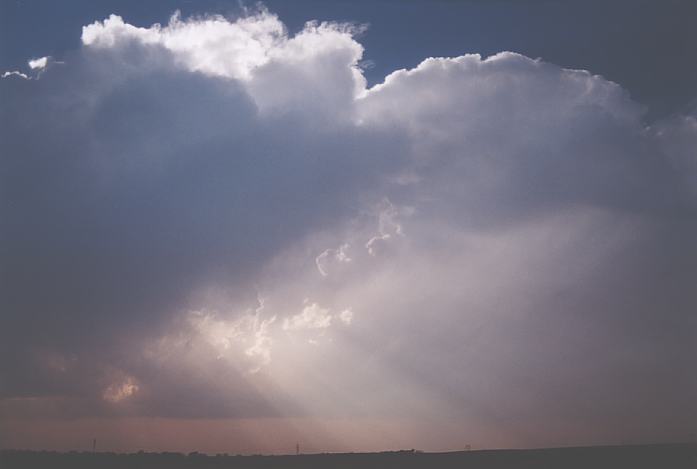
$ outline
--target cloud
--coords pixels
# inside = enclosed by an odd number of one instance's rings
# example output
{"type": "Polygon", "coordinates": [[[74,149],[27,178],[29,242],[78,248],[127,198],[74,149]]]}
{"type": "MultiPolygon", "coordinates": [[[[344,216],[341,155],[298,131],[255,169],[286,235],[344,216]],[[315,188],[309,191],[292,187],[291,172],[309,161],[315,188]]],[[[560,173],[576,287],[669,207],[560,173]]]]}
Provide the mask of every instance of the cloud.
{"type": "Polygon", "coordinates": [[[350,325],[353,320],[354,312],[350,309],[346,309],[339,313],[339,318],[344,324],[349,325],[350,325]]]}
{"type": "Polygon", "coordinates": [[[199,71],[209,75],[241,79],[249,78],[252,70],[268,62],[271,51],[284,39],[286,32],[284,27],[277,17],[263,10],[257,14],[231,22],[222,17],[215,16],[199,20],[182,21],[178,13],[172,16],[168,25],[164,27],[156,24],[149,28],[136,27],[124,22],[120,16],[112,14],[109,18],[84,27],[81,38],[84,45],[95,49],[111,49],[132,42],[149,45],[158,45],[173,53],[179,63],[191,71],[199,71]]]}
{"type": "Polygon", "coordinates": [[[329,274],[328,269],[331,264],[343,264],[350,263],[351,259],[347,254],[348,249],[350,248],[350,244],[343,244],[337,249],[326,249],[315,258],[315,263],[320,274],[325,277],[329,274]]]}
{"type": "Polygon", "coordinates": [[[15,76],[21,78],[25,79],[29,79],[31,78],[27,75],[21,72],[17,71],[5,71],[0,77],[1,78],[6,78],[15,76]]]}
{"type": "Polygon", "coordinates": [[[321,308],[317,303],[310,303],[302,309],[302,312],[289,318],[284,321],[283,329],[289,331],[309,329],[325,329],[331,326],[332,317],[329,313],[328,309],[321,308]]]}
{"type": "Polygon", "coordinates": [[[365,243],[365,247],[370,255],[375,256],[379,250],[379,246],[388,243],[394,236],[404,236],[401,225],[396,220],[398,213],[394,206],[386,198],[382,202],[379,215],[379,225],[378,234],[372,237],[365,243]]]}
{"type": "Polygon", "coordinates": [[[7,71],[3,72],[0,78],[16,77],[28,80],[34,79],[39,77],[49,64],[59,64],[63,65],[64,63],[59,61],[55,61],[49,56],[45,56],[43,57],[29,60],[27,64],[32,71],[36,71],[35,76],[31,76],[22,72],[16,70],[14,71],[7,71]]]}
{"type": "MultiPolygon", "coordinates": [[[[137,27],[114,15],[83,28],[81,48],[65,56],[63,67],[44,67],[36,80],[0,80],[0,216],[4,227],[0,236],[0,307],[5,325],[0,331],[1,411],[18,416],[34,405],[39,413],[57,398],[76,403],[50,415],[129,415],[170,417],[373,416],[441,419],[465,434],[477,427],[523,428],[574,420],[579,439],[599,426],[616,428],[614,435],[666,441],[689,435],[697,387],[693,282],[697,275],[694,115],[650,123],[621,86],[585,71],[566,69],[506,51],[485,59],[477,55],[427,59],[413,69],[396,71],[368,90],[360,68],[363,50],[353,25],[311,22],[292,36],[276,16],[263,9],[234,20],[215,16],[187,19],[175,14],[166,26],[137,27]]],[[[522,445],[538,440],[522,431],[500,430],[522,445]]]]}
{"type": "MultiPolygon", "coordinates": [[[[158,46],[171,53],[175,62],[187,70],[213,76],[240,80],[262,112],[282,112],[298,106],[315,111],[331,106],[349,106],[353,97],[365,89],[365,81],[358,65],[364,49],[351,36],[361,29],[348,24],[308,22],[303,30],[289,38],[285,27],[277,17],[262,8],[256,13],[233,22],[217,15],[183,22],[177,12],[165,27],[156,24],[149,28],[139,28],[125,23],[121,17],[113,15],[101,22],[96,22],[83,28],[82,43],[89,48],[99,50],[110,49],[132,43],[148,46],[158,46]]],[[[332,109],[332,118],[337,119],[337,109],[332,109]]]]}
{"type": "Polygon", "coordinates": [[[219,359],[224,358],[239,360],[241,352],[251,359],[250,372],[256,372],[271,361],[271,350],[273,341],[269,334],[269,330],[276,320],[275,314],[264,319],[264,299],[258,298],[259,306],[253,310],[247,310],[242,316],[236,315],[231,319],[225,319],[225,315],[214,312],[192,311],[189,316],[189,322],[200,337],[217,350],[219,359]]]}
{"type": "Polygon", "coordinates": [[[128,377],[123,381],[109,385],[105,390],[103,394],[103,398],[108,401],[113,403],[117,403],[126,399],[138,392],[139,388],[138,386],[132,377],[128,377]]]}
{"type": "Polygon", "coordinates": [[[48,56],[46,56],[36,59],[29,60],[28,63],[29,67],[33,70],[39,69],[39,70],[43,69],[47,66],[49,58],[48,56]]]}

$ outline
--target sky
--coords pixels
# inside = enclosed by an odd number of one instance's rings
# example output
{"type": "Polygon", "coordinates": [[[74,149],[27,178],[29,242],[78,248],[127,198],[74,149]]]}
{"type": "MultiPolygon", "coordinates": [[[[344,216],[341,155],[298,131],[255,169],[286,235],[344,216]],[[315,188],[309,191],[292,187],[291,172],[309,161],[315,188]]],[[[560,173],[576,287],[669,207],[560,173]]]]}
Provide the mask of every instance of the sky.
{"type": "Polygon", "coordinates": [[[0,12],[0,448],[87,450],[95,437],[102,451],[195,451],[252,454],[333,451],[425,450],[678,442],[697,440],[697,74],[697,8],[692,2],[318,1],[247,3],[217,1],[55,2],[2,0],[0,12]]]}

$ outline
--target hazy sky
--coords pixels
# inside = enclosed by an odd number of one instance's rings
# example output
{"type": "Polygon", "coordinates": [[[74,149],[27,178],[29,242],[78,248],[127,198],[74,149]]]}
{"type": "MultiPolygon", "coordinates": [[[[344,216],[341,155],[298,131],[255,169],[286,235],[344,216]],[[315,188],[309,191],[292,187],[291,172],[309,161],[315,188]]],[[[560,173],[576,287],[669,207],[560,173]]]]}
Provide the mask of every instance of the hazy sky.
{"type": "Polygon", "coordinates": [[[205,451],[238,453],[311,451],[349,451],[415,448],[427,450],[686,441],[697,439],[697,40],[694,2],[396,2],[271,2],[243,7],[237,2],[42,2],[2,0],[0,12],[0,448],[88,449],[96,436],[100,449],[205,451]]]}

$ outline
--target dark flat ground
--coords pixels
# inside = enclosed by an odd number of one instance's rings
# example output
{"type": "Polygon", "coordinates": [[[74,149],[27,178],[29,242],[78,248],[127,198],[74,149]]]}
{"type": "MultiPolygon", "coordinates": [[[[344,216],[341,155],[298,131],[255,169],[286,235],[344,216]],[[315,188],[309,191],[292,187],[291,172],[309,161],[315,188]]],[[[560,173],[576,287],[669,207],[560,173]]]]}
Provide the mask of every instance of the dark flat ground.
{"type": "Polygon", "coordinates": [[[424,453],[409,451],[374,453],[327,454],[276,456],[210,456],[194,453],[187,455],[172,453],[146,453],[126,454],[104,453],[65,453],[5,450],[0,452],[0,469],[29,468],[105,468],[148,468],[163,469],[192,468],[299,468],[307,469],[318,468],[470,468],[474,469],[501,468],[554,468],[563,469],[586,468],[602,468],[625,469],[658,468],[663,469],[682,468],[697,469],[697,444],[675,445],[614,446],[519,450],[490,450],[436,453],[424,453]]]}

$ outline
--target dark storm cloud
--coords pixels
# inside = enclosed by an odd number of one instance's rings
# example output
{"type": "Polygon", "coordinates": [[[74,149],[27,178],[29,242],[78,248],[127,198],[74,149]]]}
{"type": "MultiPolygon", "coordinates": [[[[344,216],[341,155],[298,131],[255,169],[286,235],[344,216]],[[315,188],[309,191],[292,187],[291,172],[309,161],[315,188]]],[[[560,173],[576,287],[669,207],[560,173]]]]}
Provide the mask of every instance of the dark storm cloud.
{"type": "Polygon", "coordinates": [[[55,66],[39,80],[2,79],[2,160],[3,277],[0,296],[4,313],[3,341],[3,395],[10,396],[95,392],[84,383],[94,381],[106,361],[123,359],[118,349],[153,334],[164,320],[186,308],[187,295],[198,286],[214,281],[253,299],[257,294],[249,289],[256,271],[271,254],[320,223],[326,223],[344,213],[358,187],[370,185],[373,178],[362,166],[376,170],[391,157],[372,158],[389,138],[373,136],[370,130],[336,129],[332,122],[304,125],[308,113],[262,120],[251,97],[233,81],[187,72],[174,65],[166,49],[129,42],[113,51],[82,50],[66,58],[66,66],[55,66]],[[50,356],[91,355],[90,364],[72,368],[72,374],[53,373],[40,358],[23,363],[38,347],[50,356]]]}
{"type": "Polygon", "coordinates": [[[0,80],[2,267],[0,288],[3,414],[8,415],[123,415],[194,417],[258,417],[292,415],[410,415],[499,424],[580,420],[588,427],[617,424],[616,435],[631,433],[638,422],[653,428],[639,434],[669,439],[689,433],[695,408],[689,397],[697,388],[693,281],[697,274],[694,117],[681,116],[647,125],[645,112],[621,86],[584,71],[572,71],[512,53],[427,60],[414,69],[396,72],[368,91],[357,63],[363,57],[354,26],[312,23],[291,38],[274,16],[263,11],[235,23],[217,17],[173,21],[163,28],[136,28],[114,17],[83,29],[83,47],[30,80],[11,75],[0,80]],[[38,403],[20,400],[30,396],[47,397],[38,403]]]}

